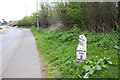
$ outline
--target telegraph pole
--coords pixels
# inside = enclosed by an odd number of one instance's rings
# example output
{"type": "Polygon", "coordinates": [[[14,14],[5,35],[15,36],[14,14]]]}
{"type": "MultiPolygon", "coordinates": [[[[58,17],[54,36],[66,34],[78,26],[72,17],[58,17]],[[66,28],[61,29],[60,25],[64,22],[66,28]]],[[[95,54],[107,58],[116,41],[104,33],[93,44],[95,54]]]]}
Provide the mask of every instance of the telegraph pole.
{"type": "MultiPolygon", "coordinates": [[[[38,21],[39,16],[37,13],[36,17],[37,23],[37,30],[39,30],[39,19],[38,21]]],[[[38,13],[38,4],[37,0],[36,1],[36,12],[38,13]]]]}
{"type": "Polygon", "coordinates": [[[28,16],[27,13],[27,3],[25,6],[26,12],[26,16],[28,16]]]}

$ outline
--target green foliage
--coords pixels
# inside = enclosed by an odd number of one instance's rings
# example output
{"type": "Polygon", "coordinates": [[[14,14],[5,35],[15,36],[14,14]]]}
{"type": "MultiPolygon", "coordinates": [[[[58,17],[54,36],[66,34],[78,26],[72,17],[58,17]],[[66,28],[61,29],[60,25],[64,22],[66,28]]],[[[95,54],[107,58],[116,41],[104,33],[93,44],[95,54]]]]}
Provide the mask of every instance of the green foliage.
{"type": "Polygon", "coordinates": [[[115,2],[111,3],[107,2],[107,3],[102,2],[100,3],[94,2],[88,3],[90,2],[84,3],[86,2],[54,2],[50,4],[45,3],[41,3],[40,5],[41,9],[38,13],[33,13],[31,16],[27,16],[23,18],[23,19],[18,22],[18,25],[23,26],[31,26],[36,25],[36,22],[37,18],[40,25],[40,27],[46,28],[53,27],[53,25],[58,28],[65,27],[61,29],[67,30],[71,29],[74,25],[75,24],[79,27],[84,30],[95,32],[99,32],[102,33],[107,34],[113,30],[114,30],[118,29],[119,21],[119,16],[118,5],[117,7],[115,2]],[[58,24],[63,24],[59,26],[56,26],[58,24]],[[38,17],[35,16],[39,15],[38,16],[38,17]],[[118,12],[118,17],[117,15],[118,12]]]}
{"type": "MultiPolygon", "coordinates": [[[[79,78],[86,77],[86,75],[91,78],[118,78],[118,64],[119,66],[118,59],[117,50],[113,48],[117,41],[117,34],[113,32],[110,32],[112,33],[106,35],[102,34],[95,33],[91,32],[84,32],[78,28],[76,27],[75,27],[68,31],[55,30],[49,31],[42,29],[38,30],[34,28],[32,28],[32,31],[36,39],[37,43],[38,50],[40,51],[40,55],[42,56],[44,61],[45,61],[44,65],[48,73],[48,77],[53,77],[72,78],[79,78]],[[88,41],[87,48],[87,55],[88,59],[78,65],[77,66],[75,62],[76,56],[76,49],[78,45],[78,39],[80,34],[85,34],[87,37],[87,43],[88,41]],[[109,46],[105,46],[105,48],[101,46],[100,46],[97,44],[101,42],[102,45],[104,45],[104,40],[107,40],[109,44],[109,46]],[[95,41],[93,40],[90,39],[95,39],[95,41]],[[110,58],[110,59],[108,58],[109,56],[110,58]],[[96,38],[93,38],[94,37],[96,38]],[[99,39],[96,39],[97,38],[99,39]]],[[[76,26],[78,25],[73,25],[76,26]]]]}
{"type": "Polygon", "coordinates": [[[116,49],[120,49],[120,46],[115,45],[114,48],[116,49]]]}
{"type": "Polygon", "coordinates": [[[112,32],[110,31],[115,30],[118,23],[116,25],[115,23],[117,19],[117,8],[115,7],[115,3],[113,2],[114,3],[106,2],[108,3],[102,2],[100,3],[96,2],[94,3],[87,3],[84,5],[83,6],[84,10],[83,8],[84,12],[85,20],[84,29],[86,28],[88,30],[94,32],[100,32],[106,34],[109,32],[112,32]]]}
{"type": "Polygon", "coordinates": [[[83,8],[79,7],[83,4],[81,3],[72,2],[66,3],[61,3],[63,2],[59,3],[55,3],[57,8],[56,8],[58,12],[61,17],[59,18],[62,20],[63,24],[69,28],[72,26],[74,25],[72,24],[78,24],[80,27],[84,22],[84,15],[83,17],[84,12],[83,8]]]}
{"type": "Polygon", "coordinates": [[[83,11],[84,12],[83,8],[78,7],[81,5],[79,4],[78,6],[71,4],[70,3],[71,7],[67,8],[67,13],[70,18],[69,22],[68,20],[69,24],[78,24],[80,27],[84,22],[84,18],[83,13],[84,15],[83,11]],[[71,8],[75,6],[76,6],[78,8],[71,8]],[[76,17],[76,15],[77,15],[77,16],[76,17]]]}
{"type": "Polygon", "coordinates": [[[110,60],[110,58],[104,58],[106,57],[102,58],[97,58],[97,55],[96,58],[95,56],[93,60],[91,60],[87,59],[84,63],[85,63],[83,67],[82,67],[84,70],[83,74],[84,73],[88,73],[87,76],[88,76],[92,75],[95,71],[103,70],[101,69],[107,68],[108,65],[112,65],[113,64],[110,60]]]}

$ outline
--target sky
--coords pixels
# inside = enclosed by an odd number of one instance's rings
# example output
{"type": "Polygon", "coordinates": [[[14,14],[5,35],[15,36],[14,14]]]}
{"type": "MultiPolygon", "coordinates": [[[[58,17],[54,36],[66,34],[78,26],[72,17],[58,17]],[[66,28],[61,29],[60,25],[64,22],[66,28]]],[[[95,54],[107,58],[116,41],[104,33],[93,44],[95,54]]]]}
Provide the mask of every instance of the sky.
{"type": "MultiPolygon", "coordinates": [[[[39,2],[38,4],[41,2],[50,2],[55,0],[0,0],[0,20],[1,22],[3,18],[4,19],[9,22],[9,21],[13,21],[22,19],[23,17],[32,15],[32,13],[37,11],[36,8],[37,10],[36,5],[36,1],[39,2]]],[[[40,9],[40,7],[37,8],[40,9]]]]}
{"type": "Polygon", "coordinates": [[[0,0],[0,21],[2,21],[2,19],[5,19],[6,21],[19,20],[23,18],[25,16],[29,16],[34,12],[36,11],[36,0],[0,0]]]}
{"type": "MultiPolygon", "coordinates": [[[[36,0],[4,0],[0,0],[0,20],[1,22],[3,18],[4,19],[7,21],[19,20],[23,18],[25,16],[29,16],[34,12],[36,12],[36,0]]],[[[67,0],[37,0],[39,2],[47,2],[62,1],[69,1],[67,0]]],[[[74,1],[76,0],[72,0],[70,1],[74,1]]],[[[79,1],[81,0],[77,0],[75,1],[79,1]]],[[[92,0],[87,0],[90,1],[92,0]]],[[[114,0],[117,1],[119,0],[114,0]]]]}

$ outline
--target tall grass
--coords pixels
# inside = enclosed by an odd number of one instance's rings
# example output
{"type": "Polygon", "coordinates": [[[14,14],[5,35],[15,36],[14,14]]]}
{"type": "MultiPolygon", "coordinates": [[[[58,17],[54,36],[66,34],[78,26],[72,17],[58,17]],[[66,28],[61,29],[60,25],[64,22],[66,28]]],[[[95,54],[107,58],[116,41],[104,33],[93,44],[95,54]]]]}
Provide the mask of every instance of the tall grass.
{"type": "Polygon", "coordinates": [[[97,78],[118,78],[118,64],[119,66],[118,59],[117,51],[118,50],[114,49],[114,45],[116,45],[118,41],[118,36],[116,32],[114,31],[106,35],[104,34],[95,33],[91,32],[83,31],[78,28],[72,28],[71,30],[67,31],[56,30],[48,31],[44,29],[37,30],[36,28],[32,28],[31,30],[33,33],[36,39],[36,44],[41,56],[43,57],[44,63],[45,68],[48,73],[48,77],[54,77],[71,78],[81,78],[82,75],[82,78],[85,74],[85,72],[82,67],[87,64],[84,63],[86,62],[81,63],[78,65],[77,66],[75,62],[76,56],[76,49],[78,45],[78,41],[79,35],[84,34],[87,36],[87,60],[89,60],[93,61],[91,64],[95,63],[95,60],[97,60],[104,57],[109,58],[110,58],[110,61],[114,64],[110,65],[107,65],[107,68],[96,71],[91,75],[88,77],[97,78]],[[97,55],[98,59],[96,57],[97,55]]]}

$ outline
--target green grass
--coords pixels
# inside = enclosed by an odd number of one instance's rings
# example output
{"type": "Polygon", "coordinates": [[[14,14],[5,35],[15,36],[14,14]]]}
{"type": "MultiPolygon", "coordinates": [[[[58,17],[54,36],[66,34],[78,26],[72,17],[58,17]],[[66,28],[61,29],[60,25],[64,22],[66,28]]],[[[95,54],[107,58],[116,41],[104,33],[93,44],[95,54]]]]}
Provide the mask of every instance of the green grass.
{"type": "Polygon", "coordinates": [[[118,59],[118,55],[115,55],[119,52],[115,49],[114,50],[114,45],[116,45],[118,41],[117,39],[118,37],[117,33],[115,32],[114,31],[106,35],[104,34],[90,32],[84,31],[79,30],[81,29],[75,28],[74,28],[68,31],[55,30],[51,31],[43,29],[37,30],[36,28],[32,28],[31,30],[35,36],[37,47],[44,61],[44,65],[48,74],[48,77],[53,77],[53,78],[57,77],[68,78],[80,78],[84,76],[85,75],[85,71],[82,68],[85,64],[86,66],[85,62],[81,63],[78,65],[77,66],[75,62],[76,56],[76,49],[78,45],[78,41],[79,35],[84,34],[87,36],[87,54],[88,60],[94,61],[92,62],[95,63],[95,60],[98,60],[103,57],[110,58],[110,60],[113,64],[112,65],[108,64],[107,63],[107,68],[104,68],[100,70],[96,71],[91,75],[88,77],[95,78],[118,78],[118,66],[119,64],[118,59]],[[95,57],[98,56],[98,58],[95,57]]]}
{"type": "Polygon", "coordinates": [[[22,28],[31,29],[33,27],[29,26],[21,26],[17,28],[22,28]]]}

